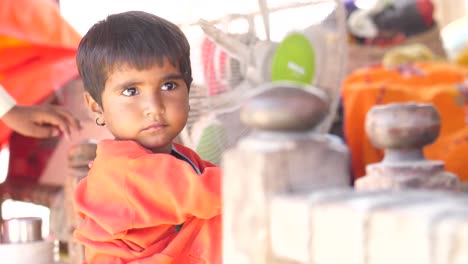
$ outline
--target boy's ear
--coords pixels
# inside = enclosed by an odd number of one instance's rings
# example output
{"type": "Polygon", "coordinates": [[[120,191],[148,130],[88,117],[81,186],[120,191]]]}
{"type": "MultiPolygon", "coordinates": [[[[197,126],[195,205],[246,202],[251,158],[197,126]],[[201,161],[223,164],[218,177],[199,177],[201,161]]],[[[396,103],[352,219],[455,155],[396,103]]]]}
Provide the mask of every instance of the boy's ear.
{"type": "Polygon", "coordinates": [[[88,110],[95,116],[93,117],[98,117],[102,115],[103,112],[101,107],[92,97],[88,92],[84,92],[83,94],[85,103],[88,108],[88,110]]]}

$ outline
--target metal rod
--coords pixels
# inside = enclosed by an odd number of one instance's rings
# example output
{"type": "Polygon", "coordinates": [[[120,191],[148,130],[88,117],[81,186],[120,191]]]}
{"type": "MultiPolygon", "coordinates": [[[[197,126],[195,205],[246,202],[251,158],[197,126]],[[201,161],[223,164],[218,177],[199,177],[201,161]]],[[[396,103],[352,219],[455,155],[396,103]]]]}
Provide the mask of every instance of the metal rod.
{"type": "MultiPolygon", "coordinates": [[[[308,1],[296,2],[278,6],[274,7],[269,7],[268,9],[270,13],[272,13],[292,8],[296,8],[308,6],[315,4],[328,3],[334,2],[335,1],[325,0],[310,0],[308,1]]],[[[250,16],[261,15],[261,11],[259,9],[258,11],[246,13],[242,14],[242,16],[250,16]]],[[[213,24],[217,24],[223,21],[225,16],[221,17],[223,18],[220,18],[208,21],[209,23],[213,24]]],[[[198,21],[186,24],[180,24],[177,26],[197,26],[201,23],[197,20],[198,21]]]]}

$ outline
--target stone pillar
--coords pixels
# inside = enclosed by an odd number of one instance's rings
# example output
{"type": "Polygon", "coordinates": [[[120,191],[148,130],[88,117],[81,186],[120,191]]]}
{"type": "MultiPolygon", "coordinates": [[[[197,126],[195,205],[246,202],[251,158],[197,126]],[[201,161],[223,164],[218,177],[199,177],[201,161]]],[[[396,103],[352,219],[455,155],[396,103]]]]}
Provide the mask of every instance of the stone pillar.
{"type": "Polygon", "coordinates": [[[225,152],[222,163],[224,168],[223,183],[223,264],[252,264],[291,263],[293,262],[279,260],[272,254],[270,228],[270,205],[273,195],[281,193],[306,193],[318,188],[348,186],[350,181],[348,149],[340,142],[326,135],[321,135],[311,132],[326,114],[328,107],[326,97],[323,92],[313,87],[289,83],[273,83],[257,89],[259,92],[244,104],[241,110],[241,119],[248,126],[253,129],[253,133],[240,141],[236,147],[225,152]]]}
{"type": "Polygon", "coordinates": [[[458,179],[456,175],[445,171],[445,165],[443,161],[434,161],[426,160],[423,154],[423,147],[435,141],[438,136],[440,128],[440,117],[436,108],[431,104],[403,103],[380,106],[375,106],[368,113],[366,117],[366,132],[372,144],[378,148],[385,149],[385,157],[380,163],[370,164],[366,167],[366,176],[356,181],[356,190],[396,189],[417,188],[451,190],[456,190],[458,186],[458,179]]]}

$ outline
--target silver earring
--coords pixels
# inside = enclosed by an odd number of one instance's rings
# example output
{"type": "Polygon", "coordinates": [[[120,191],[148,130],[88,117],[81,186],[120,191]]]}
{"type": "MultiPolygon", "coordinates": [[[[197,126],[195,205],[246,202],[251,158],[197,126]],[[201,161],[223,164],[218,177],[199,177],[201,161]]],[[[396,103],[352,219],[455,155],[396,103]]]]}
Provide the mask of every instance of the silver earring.
{"type": "Polygon", "coordinates": [[[100,123],[99,121],[99,117],[97,117],[95,121],[98,126],[104,126],[105,124],[105,122],[100,123]]]}

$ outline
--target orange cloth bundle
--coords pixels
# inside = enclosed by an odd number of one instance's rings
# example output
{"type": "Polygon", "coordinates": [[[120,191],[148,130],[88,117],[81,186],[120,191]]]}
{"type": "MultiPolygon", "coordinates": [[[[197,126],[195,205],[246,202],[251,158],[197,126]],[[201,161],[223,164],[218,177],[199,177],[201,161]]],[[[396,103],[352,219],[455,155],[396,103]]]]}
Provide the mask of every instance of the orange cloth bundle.
{"type": "Polygon", "coordinates": [[[350,149],[352,157],[352,166],[354,177],[358,178],[365,175],[365,165],[378,162],[383,158],[383,151],[372,146],[366,135],[364,126],[366,114],[373,106],[397,102],[410,102],[433,103],[440,113],[442,125],[439,137],[435,143],[426,147],[424,151],[427,158],[433,160],[443,160],[446,164],[446,170],[457,174],[461,180],[468,181],[468,164],[464,159],[468,154],[468,128],[465,122],[465,115],[464,96],[461,88],[468,77],[468,68],[450,64],[426,62],[401,67],[397,69],[387,69],[383,67],[371,67],[354,72],[344,81],[342,93],[344,110],[344,128],[345,138],[350,149]]]}
{"type": "Polygon", "coordinates": [[[193,151],[180,145],[175,145],[178,152],[189,158],[200,171],[202,175],[198,175],[189,163],[168,154],[154,154],[132,141],[105,140],[98,144],[97,156],[87,177],[79,182],[75,195],[75,208],[84,220],[74,233],[76,239],[85,245],[86,258],[89,264],[147,263],[170,264],[197,263],[216,264],[221,263],[221,196],[220,191],[221,169],[203,160],[193,151]],[[176,227],[182,224],[181,230],[176,227]]]}
{"type": "MultiPolygon", "coordinates": [[[[64,20],[56,3],[50,0],[1,0],[0,5],[0,83],[6,90],[19,104],[32,105],[42,101],[54,91],[68,81],[78,76],[75,60],[76,52],[81,36],[64,20]]],[[[6,141],[11,131],[5,125],[0,122],[0,145],[6,141]]]]}

